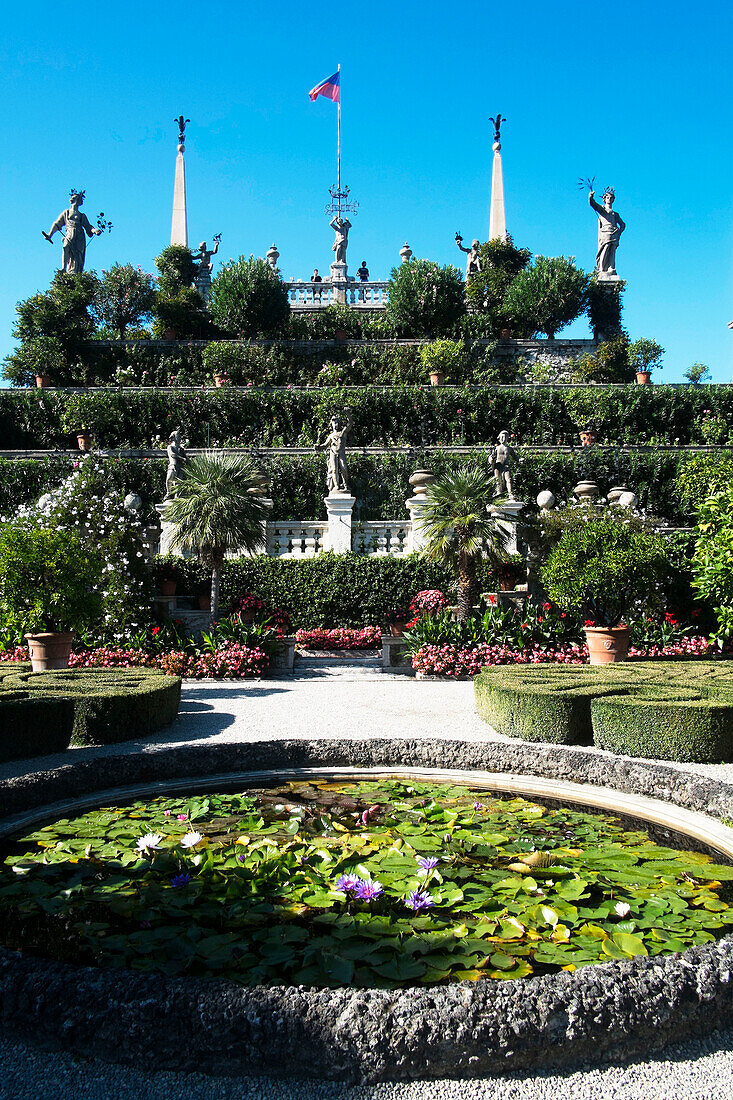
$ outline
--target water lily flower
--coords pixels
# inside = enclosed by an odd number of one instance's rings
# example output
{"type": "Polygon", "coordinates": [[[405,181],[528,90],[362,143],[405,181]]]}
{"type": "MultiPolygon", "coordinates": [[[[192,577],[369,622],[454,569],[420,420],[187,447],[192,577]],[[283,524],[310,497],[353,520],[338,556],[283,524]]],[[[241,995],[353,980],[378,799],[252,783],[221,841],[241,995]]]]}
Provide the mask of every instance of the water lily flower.
{"type": "Polygon", "coordinates": [[[425,890],[416,890],[410,892],[405,899],[405,903],[407,907],[415,911],[431,908],[435,905],[435,900],[431,894],[425,890]]]}
{"type": "Polygon", "coordinates": [[[629,914],[630,910],[630,905],[626,903],[622,902],[617,902],[614,907],[614,912],[620,917],[624,918],[629,914]]]}
{"type": "Polygon", "coordinates": [[[183,813],[185,814],[178,814],[177,816],[177,820],[180,821],[185,821],[189,818],[187,818],[187,814],[183,813]]]}
{"type": "Polygon", "coordinates": [[[382,884],[375,880],[365,879],[360,881],[355,891],[355,897],[360,900],[369,902],[378,899],[384,892],[382,884]]]}
{"type": "Polygon", "coordinates": [[[190,831],[180,839],[180,843],[183,848],[193,848],[200,842],[203,840],[203,835],[196,831],[190,831]]]}
{"type": "Polygon", "coordinates": [[[139,838],[136,844],[136,849],[142,853],[147,853],[160,848],[162,839],[162,835],[155,833],[148,833],[139,838]]]}
{"type": "Polygon", "coordinates": [[[190,875],[187,873],[183,873],[175,876],[171,879],[171,886],[174,888],[181,888],[186,886],[190,881],[190,875]]]}
{"type": "Polygon", "coordinates": [[[437,867],[440,861],[437,857],[430,856],[426,857],[419,856],[415,858],[417,863],[422,870],[427,872],[431,871],[437,867]]]}
{"type": "Polygon", "coordinates": [[[346,874],[339,877],[336,882],[335,887],[336,890],[346,893],[351,893],[355,892],[361,883],[361,879],[357,876],[353,874],[346,874]]]}

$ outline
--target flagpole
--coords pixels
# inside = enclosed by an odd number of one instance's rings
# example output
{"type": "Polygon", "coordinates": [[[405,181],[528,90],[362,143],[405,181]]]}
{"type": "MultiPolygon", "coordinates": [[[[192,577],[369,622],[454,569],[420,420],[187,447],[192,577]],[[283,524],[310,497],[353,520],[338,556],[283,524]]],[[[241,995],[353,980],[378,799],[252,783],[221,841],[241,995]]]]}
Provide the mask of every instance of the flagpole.
{"type": "MultiPolygon", "coordinates": [[[[337,116],[337,188],[339,195],[339,219],[341,216],[341,201],[340,197],[341,189],[341,94],[340,77],[339,79],[339,92],[337,116]]],[[[340,75],[340,62],[337,70],[340,75]]]]}

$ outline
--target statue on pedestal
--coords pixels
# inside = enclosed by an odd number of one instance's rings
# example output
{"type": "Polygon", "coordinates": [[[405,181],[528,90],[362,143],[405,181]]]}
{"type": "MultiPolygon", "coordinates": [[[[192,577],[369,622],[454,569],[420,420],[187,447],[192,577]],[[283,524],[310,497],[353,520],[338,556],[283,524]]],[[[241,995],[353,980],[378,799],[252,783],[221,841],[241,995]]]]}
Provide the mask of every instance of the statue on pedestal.
{"type": "Polygon", "coordinates": [[[348,244],[348,234],[352,225],[348,219],[337,215],[333,218],[329,224],[335,230],[335,240],[332,249],[335,252],[334,263],[339,264],[346,264],[346,252],[348,244]]]}
{"type": "Polygon", "coordinates": [[[70,196],[70,206],[60,214],[47,233],[43,232],[43,236],[51,243],[54,232],[63,231],[62,270],[68,273],[78,274],[84,271],[86,244],[86,236],[101,235],[102,229],[92,226],[85,214],[79,209],[84,200],[85,192],[72,190],[70,196]]]}
{"type": "Polygon", "coordinates": [[[455,237],[456,243],[461,251],[467,253],[466,270],[466,282],[473,275],[481,272],[480,246],[479,240],[475,239],[472,242],[471,248],[464,247],[462,243],[463,239],[459,231],[455,237]]]}
{"type": "Polygon", "coordinates": [[[353,425],[351,410],[347,408],[345,422],[338,416],[334,415],[330,420],[329,433],[323,441],[315,443],[315,450],[328,448],[327,477],[328,494],[342,493],[349,494],[348,473],[346,461],[346,450],[345,439],[353,425]]]}
{"type": "Polygon", "coordinates": [[[166,451],[168,459],[165,488],[165,500],[169,499],[175,495],[175,482],[181,479],[187,456],[185,444],[181,437],[181,429],[177,428],[171,433],[166,451]]]}
{"type": "Polygon", "coordinates": [[[604,205],[600,206],[594,199],[595,192],[590,188],[589,193],[589,204],[599,216],[598,227],[598,247],[596,259],[596,272],[599,280],[618,278],[615,265],[615,259],[621,233],[625,230],[626,226],[622,218],[613,208],[615,194],[612,188],[608,188],[603,195],[604,205]]]}
{"type": "Polygon", "coordinates": [[[495,485],[495,493],[497,497],[505,497],[510,501],[514,501],[511,473],[511,468],[518,455],[509,442],[510,436],[506,430],[499,432],[497,443],[492,450],[491,461],[495,485]]]}
{"type": "Polygon", "coordinates": [[[208,250],[206,246],[206,240],[200,243],[197,251],[192,252],[192,258],[197,264],[197,270],[194,276],[194,284],[204,300],[208,302],[211,285],[211,274],[213,267],[211,259],[218,251],[221,238],[221,234],[217,234],[214,238],[214,249],[208,250]]]}

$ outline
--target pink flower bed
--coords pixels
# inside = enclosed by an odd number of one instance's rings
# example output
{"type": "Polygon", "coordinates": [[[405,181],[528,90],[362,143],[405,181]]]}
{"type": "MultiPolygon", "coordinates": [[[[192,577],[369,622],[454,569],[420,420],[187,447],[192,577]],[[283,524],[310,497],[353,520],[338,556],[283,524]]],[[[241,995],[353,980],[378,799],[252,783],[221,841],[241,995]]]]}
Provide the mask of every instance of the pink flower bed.
{"type": "MultiPolygon", "coordinates": [[[[269,658],[262,650],[231,643],[214,652],[197,656],[175,651],[163,654],[153,655],[141,650],[135,650],[116,647],[103,647],[71,654],[69,668],[134,668],[138,667],[159,668],[168,674],[195,679],[250,678],[263,676],[269,666],[269,658]]],[[[0,658],[5,661],[29,661],[28,649],[18,647],[12,651],[0,654],[0,658]]]]}
{"type": "MultiPolygon", "coordinates": [[[[534,648],[519,651],[505,646],[498,646],[482,643],[475,647],[464,647],[453,644],[439,646],[435,645],[424,646],[412,658],[413,669],[424,675],[438,675],[464,679],[476,676],[484,665],[511,664],[531,664],[550,663],[570,665],[580,665],[588,663],[588,651],[586,645],[566,645],[553,650],[534,648]]],[[[703,637],[684,638],[678,643],[666,647],[630,648],[629,658],[650,659],[676,656],[687,657],[709,656],[721,651],[708,639],[703,637]]]]}
{"type": "Polygon", "coordinates": [[[296,634],[296,643],[303,648],[318,650],[356,649],[377,648],[381,646],[382,629],[376,625],[355,629],[346,628],[307,630],[298,630],[296,634]]]}

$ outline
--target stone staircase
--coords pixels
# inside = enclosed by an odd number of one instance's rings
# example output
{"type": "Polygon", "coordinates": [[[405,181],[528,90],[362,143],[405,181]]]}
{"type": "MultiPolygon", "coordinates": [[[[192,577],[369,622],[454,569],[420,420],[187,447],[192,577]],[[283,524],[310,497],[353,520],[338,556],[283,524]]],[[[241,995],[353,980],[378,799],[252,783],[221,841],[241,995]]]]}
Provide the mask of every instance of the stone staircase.
{"type": "Polygon", "coordinates": [[[393,675],[388,671],[383,670],[381,654],[377,650],[361,651],[314,651],[296,652],[292,671],[289,676],[297,680],[312,679],[378,680],[393,675]]]}

